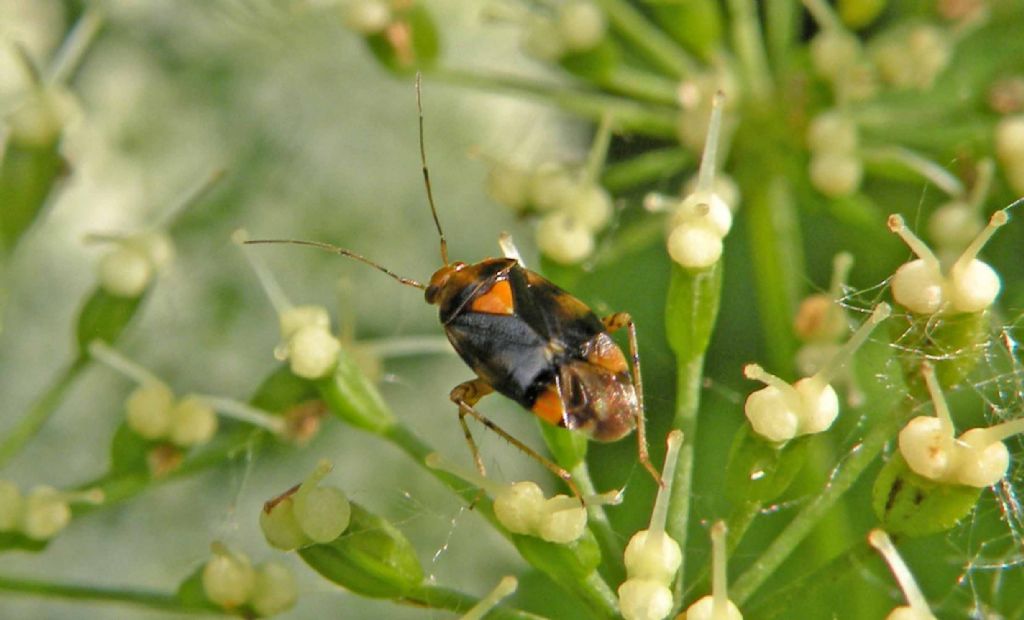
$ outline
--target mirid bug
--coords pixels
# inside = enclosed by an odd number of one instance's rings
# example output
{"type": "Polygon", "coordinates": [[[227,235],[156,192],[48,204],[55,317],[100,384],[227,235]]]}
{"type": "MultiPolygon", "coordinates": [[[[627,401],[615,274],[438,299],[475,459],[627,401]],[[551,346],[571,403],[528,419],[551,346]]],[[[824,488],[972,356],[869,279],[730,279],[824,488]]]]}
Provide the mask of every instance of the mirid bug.
{"type": "Polygon", "coordinates": [[[501,236],[502,258],[489,258],[474,264],[449,261],[447,245],[434,202],[424,148],[420,80],[417,75],[416,86],[421,164],[428,202],[439,238],[442,264],[426,284],[401,276],[355,252],[325,243],[285,239],[248,240],[246,244],[285,243],[312,246],[366,263],[405,285],[423,290],[427,303],[438,306],[440,322],[452,347],[477,376],[453,388],[449,397],[458,407],[459,421],[478,469],[483,473],[483,464],[465,418],[471,416],[563,479],[577,496],[581,496],[568,471],[536,452],[480,413],[475,407],[481,398],[495,391],[510,398],[549,424],[581,432],[591,439],[604,442],[617,441],[637,429],[639,461],[660,484],[660,475],[650,462],[646,443],[642,380],[635,325],[628,313],[620,312],[600,319],[587,305],[523,265],[508,235],[501,236]],[[610,334],[624,327],[628,332],[632,368],[610,334]]]}

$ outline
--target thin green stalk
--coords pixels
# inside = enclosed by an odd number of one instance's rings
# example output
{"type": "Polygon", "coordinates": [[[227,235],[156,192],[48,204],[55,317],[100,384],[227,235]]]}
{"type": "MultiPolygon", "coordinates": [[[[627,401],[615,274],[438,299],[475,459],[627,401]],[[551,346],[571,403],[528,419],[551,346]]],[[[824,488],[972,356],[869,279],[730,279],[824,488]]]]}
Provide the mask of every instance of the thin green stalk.
{"type": "Polygon", "coordinates": [[[733,44],[742,66],[750,93],[755,100],[763,101],[771,94],[772,86],[769,66],[758,14],[758,6],[754,0],[729,0],[728,4],[731,15],[733,44]]]}
{"type": "Polygon", "coordinates": [[[613,69],[611,73],[600,80],[602,86],[614,91],[632,98],[649,101],[654,103],[672,106],[678,105],[677,83],[660,76],[619,64],[613,69]]]}
{"type": "Polygon", "coordinates": [[[728,520],[727,539],[727,549],[730,554],[738,547],[746,532],[760,513],[763,506],[762,502],[755,500],[750,500],[745,502],[731,514],[728,520]]]}
{"type": "Polygon", "coordinates": [[[42,598],[124,604],[156,610],[186,614],[196,614],[211,615],[211,610],[207,607],[186,604],[173,594],[135,589],[105,587],[47,582],[4,576],[0,576],[0,591],[17,594],[26,594],[42,598]]]}
{"type": "Polygon", "coordinates": [[[679,147],[668,147],[659,149],[654,149],[624,160],[608,164],[604,168],[601,177],[602,184],[611,192],[615,194],[668,179],[679,174],[693,163],[694,159],[691,153],[679,147]]]}
{"type": "Polygon", "coordinates": [[[50,386],[21,418],[0,444],[0,469],[19,453],[38,432],[54,412],[61,402],[67,390],[88,365],[90,360],[85,357],[78,357],[58,375],[50,386]]]}
{"type": "Polygon", "coordinates": [[[627,98],[601,94],[596,92],[568,89],[563,85],[549,84],[513,77],[504,77],[468,71],[442,68],[430,71],[430,77],[452,84],[488,91],[533,97],[557,106],[571,113],[597,121],[606,115],[613,117],[618,128],[624,132],[634,132],[657,137],[674,139],[676,135],[678,111],[670,107],[635,101],[627,98]]]}
{"type": "Polygon", "coordinates": [[[839,465],[838,470],[820,494],[807,503],[763,553],[736,581],[730,589],[730,597],[738,605],[742,605],[776,570],[811,532],[834,505],[852,486],[872,463],[887,443],[894,438],[897,432],[906,422],[912,414],[914,402],[908,396],[893,414],[872,421],[874,425],[860,444],[855,447],[845,462],[839,465]]]}
{"type": "MultiPolygon", "coordinates": [[[[676,405],[672,428],[681,430],[685,435],[679,454],[672,489],[669,513],[666,530],[682,549],[686,549],[690,510],[690,503],[694,462],[694,451],[697,429],[697,417],[703,380],[704,355],[700,355],[688,360],[677,360],[676,405]]],[[[685,553],[676,577],[674,591],[676,600],[680,602],[685,580],[685,553]]]]}
{"type": "MultiPolygon", "coordinates": [[[[464,613],[478,603],[480,599],[455,590],[436,586],[424,585],[396,601],[403,604],[432,609],[443,609],[458,613],[464,613]]],[[[486,617],[491,620],[544,620],[541,616],[515,609],[499,606],[491,610],[486,617]]]]}
{"type": "Polygon", "coordinates": [[[673,78],[680,78],[693,73],[698,65],[675,41],[650,21],[640,12],[625,0],[595,0],[597,5],[603,9],[613,27],[629,44],[646,57],[660,69],[673,78]]]}
{"type": "Polygon", "coordinates": [[[778,75],[783,73],[786,69],[790,55],[790,50],[797,41],[797,26],[800,13],[799,3],[795,0],[765,0],[765,35],[768,58],[778,75]]]}

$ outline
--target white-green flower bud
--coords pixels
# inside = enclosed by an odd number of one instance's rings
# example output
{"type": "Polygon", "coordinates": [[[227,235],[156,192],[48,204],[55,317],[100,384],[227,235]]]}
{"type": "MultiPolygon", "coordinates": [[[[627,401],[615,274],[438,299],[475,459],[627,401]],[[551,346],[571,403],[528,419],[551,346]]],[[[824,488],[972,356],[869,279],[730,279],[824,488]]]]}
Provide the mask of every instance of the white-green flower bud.
{"type": "Polygon", "coordinates": [[[190,395],[180,400],[171,411],[171,424],[169,434],[170,441],[178,446],[189,447],[207,443],[217,431],[218,421],[216,414],[212,407],[201,398],[190,395]]]}
{"type": "Polygon", "coordinates": [[[686,611],[686,620],[743,620],[742,614],[736,605],[730,600],[726,600],[723,608],[725,613],[716,616],[713,611],[715,602],[712,595],[707,595],[693,603],[686,611]]]}
{"type": "Polygon", "coordinates": [[[1024,161],[1024,115],[1006,116],[997,123],[995,134],[995,145],[997,157],[1004,163],[1024,161]]]}
{"type": "Polygon", "coordinates": [[[566,51],[566,44],[556,23],[547,17],[532,16],[526,24],[523,30],[522,47],[526,54],[542,61],[549,62],[557,61],[566,51]]]}
{"type": "Polygon", "coordinates": [[[682,561],[682,554],[678,543],[672,538],[663,532],[653,540],[649,540],[649,530],[644,529],[634,534],[627,545],[624,556],[624,562],[627,573],[631,578],[651,580],[668,585],[671,584],[682,561]]]}
{"type": "Polygon", "coordinates": [[[835,110],[829,110],[818,115],[812,120],[808,128],[807,137],[808,148],[813,152],[820,153],[828,152],[850,154],[854,153],[859,145],[859,137],[856,125],[845,115],[835,110]]]}
{"type": "Polygon", "coordinates": [[[549,542],[560,544],[568,544],[580,538],[586,529],[587,519],[587,512],[585,507],[581,505],[579,500],[563,495],[556,495],[543,503],[536,533],[539,537],[549,542]]]}
{"type": "Polygon", "coordinates": [[[0,532],[7,532],[16,529],[19,525],[22,519],[25,503],[24,499],[18,486],[7,480],[0,480],[0,532]]]}
{"type": "Polygon", "coordinates": [[[592,2],[588,0],[570,0],[559,7],[557,21],[557,29],[567,50],[572,51],[587,51],[598,45],[604,39],[607,29],[607,21],[602,10],[592,2]]]}
{"type": "Polygon", "coordinates": [[[910,570],[892,543],[888,535],[882,529],[875,529],[868,533],[868,542],[879,551],[889,566],[910,606],[896,607],[887,617],[887,620],[936,620],[926,600],[910,570]]]}
{"type": "Polygon", "coordinates": [[[149,381],[137,387],[129,396],[125,403],[126,413],[126,423],[133,432],[146,439],[153,440],[165,437],[170,430],[172,422],[172,411],[174,404],[174,394],[167,385],[158,381],[149,381]]]}
{"type": "Polygon", "coordinates": [[[863,176],[863,163],[854,153],[819,151],[812,155],[809,168],[810,179],[813,186],[827,196],[834,198],[848,196],[859,189],[863,176]]]}
{"type": "Polygon", "coordinates": [[[27,537],[37,540],[49,540],[65,528],[70,522],[72,516],[70,508],[63,494],[55,488],[48,486],[37,486],[30,491],[26,499],[22,516],[21,530],[27,537]]]}
{"type": "Polygon", "coordinates": [[[610,220],[613,212],[612,198],[608,192],[599,185],[588,183],[580,183],[566,197],[564,208],[582,227],[592,232],[597,232],[604,228],[610,220]]]}
{"type": "Polygon", "coordinates": [[[578,182],[574,176],[560,164],[548,162],[539,166],[531,176],[529,190],[530,202],[538,211],[550,211],[562,209],[568,198],[576,189],[578,182]]]}
{"type": "Polygon", "coordinates": [[[661,582],[635,578],[626,580],[618,589],[620,613],[625,620],[662,620],[670,614],[673,607],[673,600],[672,591],[661,582]]]}
{"type": "Polygon", "coordinates": [[[240,553],[233,553],[221,544],[213,543],[213,556],[207,562],[202,572],[202,584],[208,599],[226,609],[233,609],[248,602],[254,591],[256,579],[255,573],[247,556],[240,553]]]}
{"type": "Polygon", "coordinates": [[[840,79],[847,70],[857,64],[862,54],[862,50],[860,42],[855,35],[837,28],[825,28],[810,41],[810,52],[813,67],[818,74],[832,81],[840,79]]]}
{"type": "Polygon", "coordinates": [[[279,314],[279,325],[282,341],[288,341],[301,329],[305,327],[318,327],[329,330],[330,322],[328,311],[323,306],[315,305],[301,305],[299,306],[290,306],[279,314]]]}
{"type": "Polygon", "coordinates": [[[154,270],[148,256],[137,248],[127,244],[118,244],[116,248],[112,249],[100,259],[98,277],[100,286],[107,292],[115,296],[132,298],[137,297],[143,293],[149,284],[153,276],[154,270]]]}
{"type": "Polygon", "coordinates": [[[381,32],[391,24],[392,14],[389,4],[382,0],[350,0],[344,6],[344,21],[346,26],[356,32],[365,35],[371,35],[381,32]]]}
{"type": "Polygon", "coordinates": [[[984,228],[984,222],[979,217],[976,209],[962,200],[955,200],[944,204],[935,210],[928,219],[928,227],[929,237],[937,247],[959,251],[966,247],[984,228]]]}
{"type": "Polygon", "coordinates": [[[564,211],[557,211],[547,214],[540,222],[537,229],[537,244],[542,253],[558,263],[567,265],[578,264],[594,253],[595,241],[592,233],[570,214],[564,211]]]}
{"type": "Polygon", "coordinates": [[[667,249],[672,259],[682,266],[688,269],[705,269],[715,264],[721,257],[723,250],[722,238],[712,227],[696,222],[689,222],[675,227],[669,235],[667,242],[667,249]]]}
{"type": "MultiPolygon", "coordinates": [[[[723,203],[729,210],[733,214],[737,211],[741,197],[740,189],[738,185],[732,177],[716,169],[710,192],[714,199],[723,203]]],[[[693,174],[686,182],[683,187],[682,196],[688,196],[698,191],[699,174],[693,174]]]]}
{"type": "Polygon", "coordinates": [[[272,616],[292,608],[297,600],[298,592],[294,577],[286,567],[276,562],[266,562],[258,567],[255,574],[255,582],[250,604],[255,612],[262,616],[272,616]]]}
{"type": "Polygon", "coordinates": [[[337,363],[341,348],[341,343],[327,328],[318,326],[307,326],[299,329],[290,339],[288,343],[288,355],[292,372],[297,376],[308,379],[318,379],[329,373],[337,363]]]}
{"type": "Polygon", "coordinates": [[[267,503],[260,512],[259,519],[259,525],[267,541],[271,546],[285,551],[294,550],[307,544],[311,541],[299,524],[294,513],[294,502],[292,497],[288,496],[267,503]]]}
{"type": "Polygon", "coordinates": [[[154,269],[158,271],[167,266],[173,259],[175,255],[175,248],[172,240],[166,233],[159,231],[148,231],[135,236],[131,238],[130,243],[145,253],[154,269]]]}
{"type": "Polygon", "coordinates": [[[508,530],[513,533],[531,535],[535,534],[543,514],[545,499],[543,492],[537,484],[531,481],[522,481],[507,486],[498,494],[494,498],[493,506],[496,518],[508,530]]]}
{"type": "Polygon", "coordinates": [[[341,491],[332,487],[316,487],[305,492],[301,490],[295,494],[293,509],[296,521],[307,536],[315,542],[322,543],[333,541],[341,535],[348,526],[351,514],[350,503],[341,491]]]}
{"type": "Polygon", "coordinates": [[[532,175],[528,172],[519,168],[503,163],[494,163],[489,170],[486,182],[486,191],[493,200],[516,211],[522,211],[530,205],[531,195],[532,175]]]}

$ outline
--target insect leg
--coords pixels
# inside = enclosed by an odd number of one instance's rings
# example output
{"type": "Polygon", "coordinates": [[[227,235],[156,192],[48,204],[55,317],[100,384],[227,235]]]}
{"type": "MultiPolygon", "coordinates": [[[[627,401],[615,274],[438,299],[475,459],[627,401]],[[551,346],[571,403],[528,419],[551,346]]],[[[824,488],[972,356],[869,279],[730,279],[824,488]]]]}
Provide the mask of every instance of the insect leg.
{"type": "Polygon", "coordinates": [[[479,469],[483,473],[483,466],[477,449],[464,420],[466,415],[472,416],[487,428],[491,430],[522,452],[542,465],[565,482],[575,496],[582,502],[582,495],[574,481],[571,473],[529,447],[487,418],[473,407],[480,398],[493,390],[490,385],[480,379],[475,379],[461,384],[452,390],[450,398],[459,408],[460,422],[463,426],[468,441],[479,469]]]}
{"type": "Polygon", "coordinates": [[[612,333],[624,327],[628,327],[630,354],[632,362],[634,388],[637,396],[636,422],[638,445],[638,459],[660,486],[664,485],[659,472],[650,461],[647,442],[644,398],[640,359],[637,339],[636,326],[630,314],[625,312],[618,312],[603,318],[602,321],[608,331],[612,333]]]}

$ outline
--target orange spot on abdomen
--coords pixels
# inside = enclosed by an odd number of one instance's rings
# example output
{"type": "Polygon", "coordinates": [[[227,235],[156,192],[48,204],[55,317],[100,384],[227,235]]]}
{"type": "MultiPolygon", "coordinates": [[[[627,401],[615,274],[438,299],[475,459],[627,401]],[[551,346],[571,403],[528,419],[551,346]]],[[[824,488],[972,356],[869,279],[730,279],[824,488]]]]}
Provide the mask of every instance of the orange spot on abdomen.
{"type": "Polygon", "coordinates": [[[551,384],[546,390],[539,395],[532,406],[531,411],[548,423],[558,426],[562,425],[565,415],[565,411],[564,404],[556,384],[551,384]]]}

